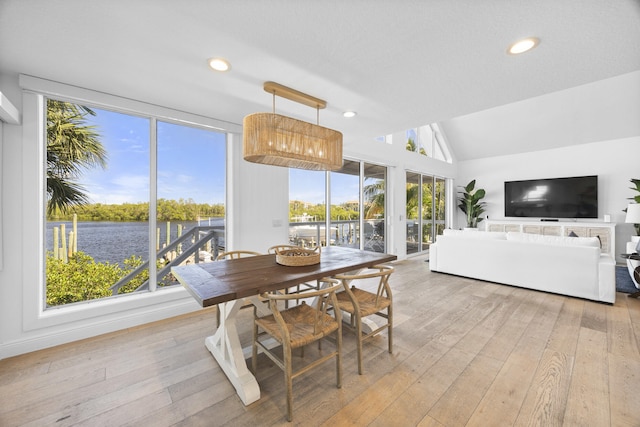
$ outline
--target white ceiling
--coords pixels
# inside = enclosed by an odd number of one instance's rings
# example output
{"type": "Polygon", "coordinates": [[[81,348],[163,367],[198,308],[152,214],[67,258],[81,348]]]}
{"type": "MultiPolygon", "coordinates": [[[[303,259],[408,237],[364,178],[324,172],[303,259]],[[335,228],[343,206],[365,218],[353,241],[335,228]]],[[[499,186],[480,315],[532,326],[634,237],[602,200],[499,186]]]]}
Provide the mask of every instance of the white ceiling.
{"type": "MultiPolygon", "coordinates": [[[[640,106],[640,2],[636,0],[265,0],[58,0],[0,0],[0,73],[11,76],[22,73],[237,123],[248,113],[271,110],[272,97],[261,89],[263,82],[271,80],[328,101],[328,108],[320,113],[320,124],[342,131],[346,145],[433,122],[441,122],[457,159],[461,160],[575,144],[640,135],[637,110],[640,106]],[[539,47],[520,56],[506,55],[507,45],[528,35],[541,38],[539,47]],[[230,73],[216,73],[207,68],[208,57],[223,56],[233,64],[230,73]],[[356,118],[344,119],[341,113],[346,110],[358,111],[356,118]]],[[[278,98],[276,111],[313,122],[316,118],[315,110],[278,98]]]]}

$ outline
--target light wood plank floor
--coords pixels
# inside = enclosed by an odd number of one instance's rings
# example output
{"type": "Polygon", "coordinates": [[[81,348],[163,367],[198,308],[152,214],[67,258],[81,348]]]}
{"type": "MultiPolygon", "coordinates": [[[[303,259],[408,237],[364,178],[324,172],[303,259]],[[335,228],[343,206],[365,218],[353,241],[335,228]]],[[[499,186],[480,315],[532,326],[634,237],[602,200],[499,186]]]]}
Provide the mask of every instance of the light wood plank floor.
{"type": "MultiPolygon", "coordinates": [[[[357,375],[354,337],[345,331],[342,389],[335,388],[335,364],[331,362],[294,380],[294,425],[421,426],[640,426],[640,301],[618,294],[615,306],[429,272],[427,263],[419,258],[395,263],[396,271],[391,279],[395,302],[394,353],[386,352],[386,336],[379,336],[365,345],[365,375],[357,375]]],[[[63,426],[76,425],[99,426],[232,426],[285,425],[285,392],[282,372],[261,354],[257,376],[263,394],[259,401],[245,407],[203,343],[206,336],[211,334],[215,319],[215,309],[208,310],[0,361],[0,426],[63,426]]],[[[242,339],[249,343],[251,310],[242,310],[242,339]]],[[[304,358],[313,357],[318,350],[310,345],[304,358]]]]}

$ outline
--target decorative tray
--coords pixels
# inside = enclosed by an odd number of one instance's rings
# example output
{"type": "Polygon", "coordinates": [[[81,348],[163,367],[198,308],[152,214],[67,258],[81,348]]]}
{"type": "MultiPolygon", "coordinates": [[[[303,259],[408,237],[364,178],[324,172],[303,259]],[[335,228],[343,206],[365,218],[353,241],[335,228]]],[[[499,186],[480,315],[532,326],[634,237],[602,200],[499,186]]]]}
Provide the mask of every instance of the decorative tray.
{"type": "Polygon", "coordinates": [[[320,246],[318,246],[314,249],[309,249],[301,248],[280,250],[276,252],[276,263],[287,266],[305,266],[317,264],[320,262],[320,246]]]}

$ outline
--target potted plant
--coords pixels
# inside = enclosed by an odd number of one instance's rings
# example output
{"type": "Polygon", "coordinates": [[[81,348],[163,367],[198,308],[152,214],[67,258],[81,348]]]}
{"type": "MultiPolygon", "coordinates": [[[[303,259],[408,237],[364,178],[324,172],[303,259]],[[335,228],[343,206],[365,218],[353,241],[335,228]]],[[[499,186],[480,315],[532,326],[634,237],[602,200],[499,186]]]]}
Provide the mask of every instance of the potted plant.
{"type": "Polygon", "coordinates": [[[459,207],[466,216],[466,223],[468,228],[477,228],[478,223],[484,219],[480,216],[484,213],[485,202],[480,202],[485,196],[485,190],[480,188],[476,189],[475,187],[476,181],[474,179],[465,186],[462,191],[458,193],[462,195],[458,198],[459,203],[459,207]]]}
{"type": "MultiPolygon", "coordinates": [[[[639,194],[634,196],[634,197],[629,198],[629,199],[634,201],[635,203],[640,204],[640,179],[633,179],[633,178],[629,180],[636,186],[634,187],[629,187],[629,188],[638,192],[639,194]]],[[[633,224],[636,232],[636,236],[640,236],[640,224],[637,223],[633,224]]],[[[627,212],[627,209],[624,209],[624,212],[627,212]]]]}

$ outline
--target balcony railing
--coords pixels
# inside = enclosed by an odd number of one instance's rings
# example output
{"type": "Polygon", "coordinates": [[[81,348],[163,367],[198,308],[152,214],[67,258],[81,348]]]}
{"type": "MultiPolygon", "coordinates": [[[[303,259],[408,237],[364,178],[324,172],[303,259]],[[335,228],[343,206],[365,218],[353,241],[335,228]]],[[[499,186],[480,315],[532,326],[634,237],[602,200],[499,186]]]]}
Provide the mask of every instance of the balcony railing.
{"type": "MultiPolygon", "coordinates": [[[[156,253],[156,263],[160,264],[157,271],[157,282],[166,285],[175,284],[170,275],[171,267],[188,263],[209,262],[215,260],[220,250],[224,250],[224,227],[218,226],[195,226],[156,253]]],[[[326,247],[325,222],[293,222],[289,224],[289,239],[291,244],[299,245],[305,247],[315,247],[318,243],[326,247]]],[[[359,220],[333,220],[330,225],[329,245],[360,248],[360,225],[359,220]]],[[[385,248],[384,233],[384,219],[364,221],[364,249],[377,252],[384,252],[385,248]]],[[[146,261],[110,287],[114,295],[118,294],[119,289],[150,267],[150,261],[146,261]]],[[[149,289],[149,281],[147,280],[134,291],[144,291],[149,289]]]]}
{"type": "MultiPolygon", "coordinates": [[[[195,263],[204,262],[215,260],[221,247],[219,242],[224,239],[224,227],[218,226],[195,226],[187,231],[181,236],[156,253],[156,260],[161,260],[164,265],[157,270],[157,282],[160,283],[170,273],[171,267],[191,262],[195,263]]],[[[134,278],[149,268],[149,261],[146,261],[110,287],[114,295],[117,295],[119,289],[127,284],[134,278]]],[[[149,289],[149,281],[147,280],[135,290],[136,292],[149,289]]]]}
{"type": "MultiPolygon", "coordinates": [[[[312,222],[291,222],[289,225],[289,235],[290,243],[306,247],[314,247],[319,244],[325,246],[327,245],[325,232],[326,226],[325,221],[319,222],[316,221],[312,222]]],[[[359,220],[332,220],[330,224],[329,245],[333,245],[345,247],[360,248],[360,224],[359,220]]],[[[364,249],[377,252],[384,252],[385,248],[384,235],[384,219],[364,220],[364,249]]]]}

